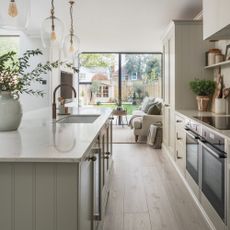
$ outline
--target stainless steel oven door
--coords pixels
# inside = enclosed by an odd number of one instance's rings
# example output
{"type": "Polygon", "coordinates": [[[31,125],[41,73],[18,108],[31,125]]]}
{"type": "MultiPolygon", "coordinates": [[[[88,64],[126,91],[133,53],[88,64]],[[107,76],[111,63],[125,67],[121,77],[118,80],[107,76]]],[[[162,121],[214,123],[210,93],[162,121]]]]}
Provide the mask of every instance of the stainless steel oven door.
{"type": "Polygon", "coordinates": [[[225,167],[226,154],[223,152],[215,148],[210,144],[206,142],[199,141],[202,147],[202,163],[201,188],[202,192],[206,197],[210,203],[224,222],[226,223],[226,212],[225,201],[226,197],[225,196],[225,167]]]}
{"type": "Polygon", "coordinates": [[[199,138],[197,135],[190,130],[186,129],[186,169],[187,171],[198,185],[199,181],[199,144],[198,140],[199,138]]]}

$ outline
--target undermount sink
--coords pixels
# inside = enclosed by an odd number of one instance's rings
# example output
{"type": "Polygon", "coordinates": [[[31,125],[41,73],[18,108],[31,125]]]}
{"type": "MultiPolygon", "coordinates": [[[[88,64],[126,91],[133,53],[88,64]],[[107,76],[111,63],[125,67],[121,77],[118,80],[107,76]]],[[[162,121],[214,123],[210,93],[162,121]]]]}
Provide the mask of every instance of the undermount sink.
{"type": "Polygon", "coordinates": [[[57,121],[59,123],[92,123],[101,115],[72,115],[68,116],[57,121]]]}

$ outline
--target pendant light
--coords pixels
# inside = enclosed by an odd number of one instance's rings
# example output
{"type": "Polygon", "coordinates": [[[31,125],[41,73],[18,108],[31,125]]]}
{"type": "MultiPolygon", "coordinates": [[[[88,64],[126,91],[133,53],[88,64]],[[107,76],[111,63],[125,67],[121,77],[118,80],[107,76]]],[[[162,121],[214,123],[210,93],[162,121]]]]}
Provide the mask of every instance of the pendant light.
{"type": "Polygon", "coordinates": [[[30,15],[30,0],[0,0],[0,26],[1,28],[18,30],[22,30],[26,28],[28,24],[28,20],[30,15]]]}
{"type": "Polygon", "coordinates": [[[62,42],[64,30],[64,25],[61,20],[56,17],[55,14],[54,0],[51,0],[51,12],[50,10],[51,15],[42,22],[41,37],[44,48],[46,48],[54,46],[60,46],[60,45],[62,42]]]}
{"type": "Polygon", "coordinates": [[[70,0],[69,2],[70,6],[70,33],[65,37],[64,42],[63,48],[64,50],[64,56],[68,58],[74,58],[79,51],[79,43],[80,43],[79,39],[74,33],[73,16],[73,7],[75,2],[74,0],[70,0]]]}

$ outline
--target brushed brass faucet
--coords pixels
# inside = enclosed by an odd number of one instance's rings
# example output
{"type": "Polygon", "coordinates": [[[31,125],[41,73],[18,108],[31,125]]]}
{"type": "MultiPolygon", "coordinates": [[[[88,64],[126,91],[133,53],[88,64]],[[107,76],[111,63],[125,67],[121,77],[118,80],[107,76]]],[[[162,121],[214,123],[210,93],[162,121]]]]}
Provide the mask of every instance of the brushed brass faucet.
{"type": "Polygon", "coordinates": [[[76,91],[74,87],[68,84],[62,84],[58,85],[54,90],[53,92],[53,96],[52,111],[52,118],[55,119],[56,119],[56,92],[59,88],[63,87],[67,87],[71,88],[74,93],[74,96],[76,99],[77,95],[76,91]]]}

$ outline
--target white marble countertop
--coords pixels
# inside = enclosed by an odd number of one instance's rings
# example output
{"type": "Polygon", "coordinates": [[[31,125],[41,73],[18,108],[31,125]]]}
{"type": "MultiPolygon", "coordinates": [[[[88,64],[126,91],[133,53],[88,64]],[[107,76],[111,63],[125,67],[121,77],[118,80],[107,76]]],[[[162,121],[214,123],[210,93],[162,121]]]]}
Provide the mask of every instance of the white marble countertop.
{"type": "Polygon", "coordinates": [[[213,131],[221,135],[221,136],[230,140],[230,130],[222,130],[215,128],[212,126],[193,117],[196,116],[212,116],[217,118],[218,121],[218,117],[224,117],[222,116],[230,117],[230,115],[216,114],[217,113],[207,112],[202,112],[194,110],[178,110],[177,109],[176,114],[183,116],[184,118],[188,118],[193,120],[207,127],[213,131]]]}
{"type": "MultiPolygon", "coordinates": [[[[18,130],[9,132],[0,132],[0,162],[79,162],[83,156],[90,148],[94,140],[109,117],[110,117],[112,110],[103,108],[95,108],[73,108],[73,114],[101,114],[93,123],[58,123],[52,120],[52,116],[51,108],[46,108],[30,112],[24,114],[22,122],[18,130]]],[[[59,116],[57,120],[63,117],[59,116]]]]}

